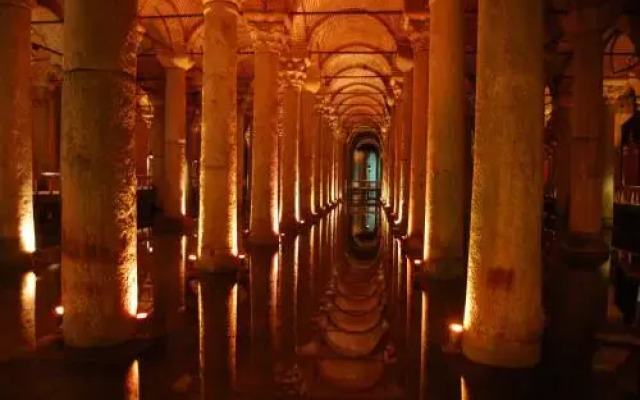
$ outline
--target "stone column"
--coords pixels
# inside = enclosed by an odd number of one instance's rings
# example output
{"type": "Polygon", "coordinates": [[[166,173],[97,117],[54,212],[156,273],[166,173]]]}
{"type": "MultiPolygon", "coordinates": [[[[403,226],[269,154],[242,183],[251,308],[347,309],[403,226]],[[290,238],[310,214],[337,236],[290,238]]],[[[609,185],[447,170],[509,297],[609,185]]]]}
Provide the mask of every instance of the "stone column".
{"type": "Polygon", "coordinates": [[[462,273],[464,262],[465,175],[466,147],[470,145],[466,140],[465,119],[465,60],[464,9],[462,0],[431,0],[430,5],[430,39],[429,96],[427,152],[427,182],[423,256],[426,261],[424,265],[427,272],[440,276],[455,276],[462,273]]]}
{"type": "Polygon", "coordinates": [[[254,24],[252,32],[255,43],[254,113],[254,133],[252,145],[252,173],[250,240],[253,244],[277,246],[279,237],[278,193],[279,162],[278,157],[278,84],[279,58],[285,46],[285,37],[284,24],[280,22],[264,22],[260,21],[254,24]]]}
{"type": "Polygon", "coordinates": [[[395,167],[395,150],[396,146],[395,141],[395,129],[392,125],[391,129],[385,126],[382,131],[386,145],[384,149],[383,182],[383,196],[385,208],[391,212],[393,212],[395,202],[393,197],[395,184],[393,171],[395,167]]]}
{"type": "Polygon", "coordinates": [[[53,96],[55,87],[54,79],[59,78],[57,68],[51,64],[50,53],[38,52],[35,59],[31,65],[31,71],[32,119],[33,163],[33,175],[38,185],[42,172],[57,172],[57,160],[58,156],[55,131],[54,102],[53,96]]]}
{"type": "Polygon", "coordinates": [[[394,98],[394,104],[392,112],[392,117],[391,134],[394,138],[394,159],[392,172],[393,176],[391,179],[393,182],[391,195],[392,199],[391,203],[393,212],[391,213],[395,218],[395,222],[400,222],[402,202],[401,198],[402,174],[402,161],[404,116],[403,108],[404,104],[403,93],[403,85],[404,81],[402,77],[394,77],[392,81],[392,86],[394,98]]]}
{"type": "Polygon", "coordinates": [[[165,77],[166,81],[165,92],[164,118],[165,130],[165,174],[163,208],[164,216],[174,221],[182,221],[186,215],[186,205],[188,182],[188,171],[186,155],[187,104],[186,91],[186,73],[193,65],[193,61],[184,55],[161,53],[158,57],[160,62],[165,68],[165,77]]]}
{"type": "Polygon", "coordinates": [[[526,0],[480,0],[478,20],[478,72],[476,106],[475,162],[474,167],[469,264],[464,325],[463,354],[475,362],[504,367],[527,367],[538,363],[540,337],[542,329],[541,286],[541,204],[543,192],[542,170],[544,121],[543,16],[543,3],[526,0]]]}
{"type": "Polygon", "coordinates": [[[323,105],[321,101],[318,101],[314,108],[314,118],[313,122],[315,129],[315,135],[313,140],[314,168],[314,193],[313,191],[314,213],[317,215],[321,214],[323,209],[322,202],[322,145],[322,139],[325,130],[324,128],[323,105]]]}
{"type": "Polygon", "coordinates": [[[137,0],[113,2],[89,2],[81,0],[69,0],[65,2],[64,28],[65,48],[62,117],[62,160],[61,165],[62,187],[62,302],[64,309],[63,332],[66,345],[85,347],[112,345],[130,339],[135,331],[137,310],[136,199],[136,175],[134,159],[134,131],[136,96],[137,0]]]}
{"type": "Polygon", "coordinates": [[[599,7],[577,9],[569,17],[573,23],[569,28],[574,46],[573,68],[574,72],[573,84],[574,106],[572,118],[573,126],[571,146],[571,174],[569,203],[569,223],[565,249],[567,254],[567,259],[598,264],[607,259],[609,250],[602,236],[602,207],[603,199],[602,182],[604,169],[602,161],[599,156],[604,127],[603,74],[603,59],[604,43],[602,39],[603,25],[599,7]]]}
{"type": "Polygon", "coordinates": [[[30,112],[31,108],[30,56],[31,52],[30,33],[31,10],[32,0],[0,0],[0,154],[2,154],[0,164],[0,222],[0,264],[4,265],[8,264],[8,259],[19,252],[29,253],[35,251],[35,237],[33,217],[32,145],[30,112]]]}
{"type": "Polygon", "coordinates": [[[299,58],[289,58],[284,61],[281,73],[281,81],[284,87],[283,122],[281,175],[282,175],[282,194],[280,216],[280,231],[290,231],[296,229],[300,218],[300,173],[299,166],[300,120],[301,89],[306,77],[305,71],[307,66],[306,60],[299,58]]]}
{"type": "Polygon", "coordinates": [[[154,116],[151,127],[151,151],[153,156],[152,165],[152,183],[155,190],[155,203],[160,209],[164,209],[163,202],[165,196],[164,187],[166,179],[165,174],[165,151],[164,94],[162,95],[153,95],[151,99],[154,109],[154,116]]]}
{"type": "Polygon", "coordinates": [[[428,111],[429,76],[429,42],[428,33],[422,23],[418,23],[410,35],[410,39],[414,54],[413,95],[411,134],[411,167],[409,193],[409,206],[407,231],[408,239],[407,245],[410,250],[415,251],[420,250],[423,245],[425,211],[426,165],[428,121],[427,115],[428,111]]]}
{"type": "Polygon", "coordinates": [[[227,0],[205,0],[203,80],[202,93],[202,119],[200,185],[199,247],[199,268],[211,270],[230,268],[236,265],[238,250],[237,177],[238,160],[237,90],[237,63],[239,3],[227,0]]]}
{"type": "Polygon", "coordinates": [[[572,130],[571,111],[573,104],[571,96],[563,91],[558,90],[555,96],[551,122],[554,135],[558,139],[558,144],[555,153],[555,159],[554,178],[556,190],[556,212],[561,223],[565,227],[568,215],[568,206],[570,187],[571,145],[571,134],[572,130]]]}
{"type": "Polygon", "coordinates": [[[311,219],[315,213],[314,195],[317,189],[315,185],[316,177],[316,158],[315,145],[318,133],[315,112],[315,94],[306,87],[302,94],[301,105],[301,138],[299,163],[301,184],[300,187],[300,196],[301,218],[305,222],[311,219]]]}
{"type": "Polygon", "coordinates": [[[413,71],[404,72],[403,85],[403,103],[401,119],[402,127],[401,133],[402,137],[402,143],[400,167],[399,171],[400,175],[399,204],[399,214],[398,219],[399,223],[398,227],[403,234],[407,232],[410,208],[410,186],[411,176],[414,166],[412,159],[413,125],[413,93],[414,89],[413,76],[413,71]]]}

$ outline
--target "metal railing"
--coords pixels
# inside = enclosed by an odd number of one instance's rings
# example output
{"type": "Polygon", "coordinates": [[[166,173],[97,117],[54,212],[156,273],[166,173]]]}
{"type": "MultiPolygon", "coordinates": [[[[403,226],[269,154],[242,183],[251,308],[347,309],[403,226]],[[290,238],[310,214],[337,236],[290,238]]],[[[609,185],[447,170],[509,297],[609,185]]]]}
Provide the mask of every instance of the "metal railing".
{"type": "Polygon", "coordinates": [[[355,180],[349,182],[348,189],[348,197],[352,204],[360,204],[364,203],[369,204],[376,203],[380,200],[381,194],[381,186],[379,181],[355,180]]]}
{"type": "Polygon", "coordinates": [[[620,188],[616,188],[614,196],[614,202],[620,204],[640,206],[640,186],[625,186],[620,188]]]}
{"type": "MultiPolygon", "coordinates": [[[[34,195],[59,195],[61,188],[60,172],[44,172],[38,177],[33,180],[33,189],[34,195]]],[[[137,190],[148,190],[153,188],[152,177],[148,175],[137,175],[137,190]]]]}

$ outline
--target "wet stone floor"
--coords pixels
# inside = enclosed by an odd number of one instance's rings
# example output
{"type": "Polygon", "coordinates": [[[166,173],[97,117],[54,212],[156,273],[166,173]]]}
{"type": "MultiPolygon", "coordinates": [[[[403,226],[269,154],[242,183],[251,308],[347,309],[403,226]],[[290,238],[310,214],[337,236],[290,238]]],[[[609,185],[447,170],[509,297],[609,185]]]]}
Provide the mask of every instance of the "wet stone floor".
{"type": "Polygon", "coordinates": [[[37,337],[37,349],[0,364],[0,399],[103,400],[200,399],[404,399],[455,400],[476,399],[638,399],[639,374],[638,293],[640,255],[614,250],[611,261],[598,270],[567,268],[554,256],[553,246],[548,247],[544,275],[546,324],[541,365],[532,370],[505,370],[471,364],[450,346],[449,325],[461,321],[464,297],[464,279],[444,281],[416,279],[415,266],[402,252],[401,244],[379,208],[341,205],[295,237],[284,237],[278,251],[255,249],[249,251],[239,274],[198,275],[194,268],[195,238],[141,232],[139,254],[139,329],[136,340],[116,348],[89,351],[65,348],[60,338],[59,268],[54,255],[35,271],[13,279],[4,279],[0,289],[0,351],[17,342],[32,345],[37,337]]]}

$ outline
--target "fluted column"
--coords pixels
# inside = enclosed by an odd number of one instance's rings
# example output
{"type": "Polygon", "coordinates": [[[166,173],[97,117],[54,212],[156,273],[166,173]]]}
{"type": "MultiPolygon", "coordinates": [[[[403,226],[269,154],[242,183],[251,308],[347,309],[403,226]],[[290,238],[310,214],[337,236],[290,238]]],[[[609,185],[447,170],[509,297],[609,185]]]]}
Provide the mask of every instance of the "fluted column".
{"type": "Polygon", "coordinates": [[[538,363],[540,338],[542,331],[541,284],[541,204],[543,189],[542,170],[544,94],[543,43],[543,3],[526,0],[480,0],[478,20],[478,50],[475,151],[468,278],[464,324],[463,351],[465,356],[476,362],[503,367],[527,367],[538,363]]]}
{"type": "Polygon", "coordinates": [[[177,54],[161,53],[158,57],[159,61],[165,68],[165,100],[164,109],[165,141],[164,158],[165,162],[164,171],[165,179],[163,191],[164,197],[162,201],[164,216],[176,221],[182,221],[186,214],[186,202],[188,182],[188,174],[186,154],[187,98],[186,73],[193,65],[193,61],[184,55],[177,54]]]}
{"type": "Polygon", "coordinates": [[[425,210],[426,184],[426,165],[428,120],[426,116],[428,112],[429,74],[429,63],[428,34],[425,28],[421,24],[409,35],[414,54],[413,95],[411,134],[411,169],[410,178],[408,224],[407,230],[408,240],[408,247],[413,250],[421,249],[423,245],[425,210]]]}
{"type": "Polygon", "coordinates": [[[430,5],[430,38],[429,97],[427,151],[427,176],[424,247],[423,252],[427,272],[442,276],[454,276],[462,273],[464,262],[464,233],[466,154],[465,149],[469,144],[466,139],[465,120],[465,62],[464,9],[462,0],[431,0],[430,5]]]}
{"type": "Polygon", "coordinates": [[[254,24],[252,32],[255,44],[254,110],[254,134],[252,144],[252,175],[250,241],[257,245],[277,245],[279,233],[278,196],[279,187],[278,182],[279,157],[278,146],[278,83],[279,59],[285,45],[284,24],[280,22],[269,22],[259,21],[254,24]]]}
{"type": "Polygon", "coordinates": [[[2,154],[0,164],[0,187],[2,191],[0,198],[0,259],[5,264],[9,262],[4,259],[19,252],[29,253],[35,250],[35,237],[33,217],[32,182],[32,147],[30,113],[31,107],[30,56],[31,50],[30,35],[31,7],[34,3],[29,0],[0,0],[0,154],[2,154]]]}
{"type": "Polygon", "coordinates": [[[63,333],[65,342],[70,346],[86,347],[110,345],[129,340],[135,331],[137,310],[136,199],[136,175],[134,159],[134,130],[136,95],[137,1],[89,2],[82,0],[67,0],[65,4],[64,25],[65,48],[62,117],[62,303],[64,308],[63,333]]]}
{"type": "Polygon", "coordinates": [[[574,55],[573,59],[574,71],[573,87],[574,105],[572,119],[571,164],[571,172],[569,204],[569,223],[565,249],[569,258],[598,264],[607,259],[609,250],[602,236],[602,205],[603,199],[602,182],[604,169],[599,155],[602,141],[604,121],[603,76],[603,59],[604,43],[601,35],[605,27],[598,7],[586,5],[574,11],[570,17],[573,23],[568,29],[574,45],[574,55]]]}
{"type": "Polygon", "coordinates": [[[283,122],[281,174],[282,180],[282,194],[280,216],[280,231],[290,231],[296,228],[300,218],[300,172],[299,168],[300,116],[301,89],[306,77],[305,71],[307,66],[306,60],[298,58],[289,58],[284,61],[281,73],[281,81],[284,87],[283,122]]]}
{"type": "Polygon", "coordinates": [[[237,171],[238,167],[237,74],[238,22],[239,3],[226,0],[205,0],[203,85],[202,90],[202,118],[200,188],[199,245],[199,268],[211,270],[222,269],[235,266],[238,252],[238,202],[237,171]]]}

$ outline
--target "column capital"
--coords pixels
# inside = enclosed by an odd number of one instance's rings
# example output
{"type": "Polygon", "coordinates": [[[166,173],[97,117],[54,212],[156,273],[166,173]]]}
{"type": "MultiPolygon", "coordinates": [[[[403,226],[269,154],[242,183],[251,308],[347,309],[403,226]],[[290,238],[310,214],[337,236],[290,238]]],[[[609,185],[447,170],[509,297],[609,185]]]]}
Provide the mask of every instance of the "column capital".
{"type": "Polygon", "coordinates": [[[611,83],[605,81],[603,88],[603,96],[607,104],[608,105],[613,106],[621,104],[626,98],[628,98],[632,90],[633,90],[628,84],[620,82],[611,83]]]}
{"type": "Polygon", "coordinates": [[[310,61],[306,58],[290,57],[281,58],[282,67],[279,73],[279,76],[284,86],[299,89],[304,85],[307,78],[307,69],[310,65],[310,61]]]}
{"type": "Polygon", "coordinates": [[[263,14],[259,14],[261,18],[254,16],[248,18],[250,22],[250,32],[253,42],[254,48],[256,52],[282,54],[288,49],[288,39],[285,21],[281,17],[275,16],[268,17],[263,14]]]}
{"type": "Polygon", "coordinates": [[[36,0],[0,0],[0,7],[6,6],[10,6],[19,7],[30,9],[34,7],[36,4],[36,0]]]}
{"type": "Polygon", "coordinates": [[[194,65],[194,62],[192,58],[180,52],[164,51],[159,51],[156,56],[161,65],[165,68],[178,68],[187,71],[191,69],[194,65]]]}
{"type": "Polygon", "coordinates": [[[600,33],[607,29],[613,22],[619,13],[615,2],[608,2],[600,5],[588,5],[575,7],[569,14],[561,19],[561,25],[566,34],[573,35],[578,35],[588,33],[600,33]]]}
{"type": "Polygon", "coordinates": [[[62,77],[62,70],[61,66],[53,64],[51,61],[51,57],[50,53],[43,51],[38,51],[31,63],[31,77],[32,87],[42,87],[51,90],[55,88],[57,82],[61,81],[62,77]]]}
{"type": "Polygon", "coordinates": [[[237,11],[239,11],[242,6],[244,0],[202,0],[205,11],[206,13],[206,9],[214,5],[214,4],[218,4],[225,5],[237,11]]]}
{"type": "Polygon", "coordinates": [[[406,17],[404,21],[404,30],[410,43],[414,53],[415,54],[428,51],[429,45],[429,40],[428,21],[412,19],[406,17]]]}
{"type": "Polygon", "coordinates": [[[390,83],[391,89],[393,93],[394,100],[397,101],[401,100],[402,98],[403,91],[404,87],[404,78],[402,77],[392,77],[390,83]]]}

